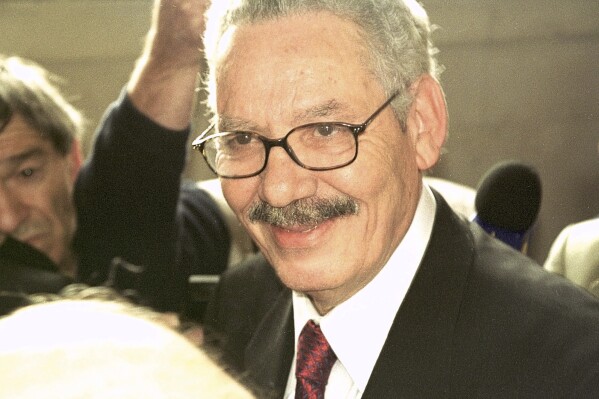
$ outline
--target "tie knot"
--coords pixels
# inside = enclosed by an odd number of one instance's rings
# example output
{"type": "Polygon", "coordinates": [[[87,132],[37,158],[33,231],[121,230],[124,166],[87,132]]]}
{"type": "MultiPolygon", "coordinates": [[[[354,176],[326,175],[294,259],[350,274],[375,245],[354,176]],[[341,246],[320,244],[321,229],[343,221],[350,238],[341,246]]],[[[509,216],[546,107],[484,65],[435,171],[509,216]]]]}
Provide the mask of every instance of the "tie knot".
{"type": "Polygon", "coordinates": [[[298,339],[298,350],[296,366],[296,377],[298,380],[298,384],[304,384],[304,389],[324,391],[326,385],[332,368],[336,360],[336,356],[322,332],[319,326],[311,320],[306,323],[298,339]],[[310,388],[306,387],[305,384],[309,384],[310,388]]]}

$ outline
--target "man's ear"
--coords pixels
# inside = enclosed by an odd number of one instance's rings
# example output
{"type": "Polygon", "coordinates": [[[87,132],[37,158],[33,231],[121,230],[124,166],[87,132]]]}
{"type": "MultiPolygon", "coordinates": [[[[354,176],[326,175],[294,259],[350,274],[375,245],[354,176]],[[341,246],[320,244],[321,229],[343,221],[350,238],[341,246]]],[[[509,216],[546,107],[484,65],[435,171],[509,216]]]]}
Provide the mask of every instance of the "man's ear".
{"type": "Polygon", "coordinates": [[[407,130],[413,141],[415,146],[417,165],[421,171],[427,170],[436,164],[440,157],[442,147],[446,139],[448,126],[448,116],[444,93],[438,81],[429,74],[424,74],[412,85],[413,97],[413,101],[407,119],[407,130]]]}
{"type": "Polygon", "coordinates": [[[74,139],[71,150],[70,156],[70,160],[71,176],[74,182],[83,163],[83,158],[80,143],[78,139],[74,139]]]}

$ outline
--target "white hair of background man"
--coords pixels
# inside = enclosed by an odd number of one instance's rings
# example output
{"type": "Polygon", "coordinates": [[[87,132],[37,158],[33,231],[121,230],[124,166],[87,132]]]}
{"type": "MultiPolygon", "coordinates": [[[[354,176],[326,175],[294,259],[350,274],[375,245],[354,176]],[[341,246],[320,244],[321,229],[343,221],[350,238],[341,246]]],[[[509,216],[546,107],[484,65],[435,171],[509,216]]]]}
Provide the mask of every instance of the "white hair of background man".
{"type": "Polygon", "coordinates": [[[156,321],[131,312],[127,304],[93,300],[60,300],[55,302],[28,306],[0,320],[0,398],[5,399],[136,399],[252,398],[250,394],[226,374],[199,349],[181,335],[156,321]]]}

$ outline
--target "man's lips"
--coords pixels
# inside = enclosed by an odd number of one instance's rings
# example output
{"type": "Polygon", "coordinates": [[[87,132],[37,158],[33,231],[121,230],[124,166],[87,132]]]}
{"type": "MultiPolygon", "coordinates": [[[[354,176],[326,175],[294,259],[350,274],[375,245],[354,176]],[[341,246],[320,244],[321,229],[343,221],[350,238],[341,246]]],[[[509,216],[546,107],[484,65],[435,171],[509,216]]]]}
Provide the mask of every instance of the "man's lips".
{"type": "Polygon", "coordinates": [[[275,240],[279,247],[290,249],[304,249],[313,247],[322,242],[324,236],[332,227],[336,218],[332,218],[318,224],[312,225],[300,225],[280,227],[270,225],[271,232],[275,240]]]}
{"type": "Polygon", "coordinates": [[[298,225],[281,227],[275,226],[275,228],[282,229],[288,232],[302,233],[306,233],[318,227],[318,223],[313,225],[298,225]]]}

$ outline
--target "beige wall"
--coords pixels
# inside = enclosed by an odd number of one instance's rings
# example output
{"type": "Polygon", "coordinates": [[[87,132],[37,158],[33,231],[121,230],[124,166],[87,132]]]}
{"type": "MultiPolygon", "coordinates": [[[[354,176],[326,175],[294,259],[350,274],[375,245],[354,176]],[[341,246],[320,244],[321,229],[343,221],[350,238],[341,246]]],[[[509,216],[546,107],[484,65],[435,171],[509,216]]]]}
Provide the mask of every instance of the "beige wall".
{"type": "MultiPolygon", "coordinates": [[[[544,195],[540,218],[531,247],[531,255],[540,261],[544,260],[550,244],[561,228],[567,224],[599,214],[599,2],[595,0],[560,1],[556,0],[513,1],[465,0],[430,0],[424,2],[434,23],[440,26],[435,36],[446,71],[442,75],[451,117],[448,151],[432,175],[475,186],[483,173],[499,160],[519,159],[537,166],[544,185],[544,195]]],[[[0,5],[0,53],[14,53],[34,59],[66,79],[66,90],[77,105],[85,111],[93,128],[107,105],[117,96],[128,77],[149,23],[151,0],[1,0],[0,5]]],[[[202,178],[211,177],[197,154],[192,155],[187,175],[202,178]]]]}

